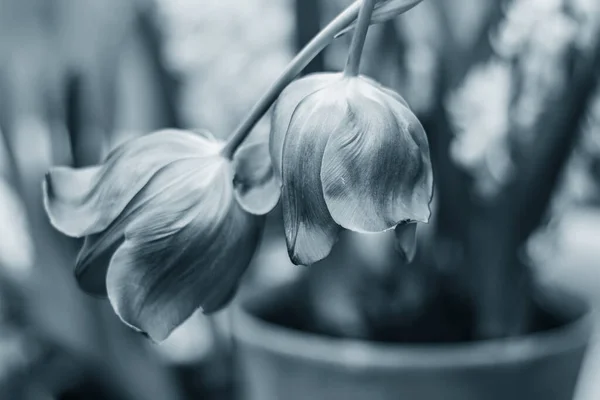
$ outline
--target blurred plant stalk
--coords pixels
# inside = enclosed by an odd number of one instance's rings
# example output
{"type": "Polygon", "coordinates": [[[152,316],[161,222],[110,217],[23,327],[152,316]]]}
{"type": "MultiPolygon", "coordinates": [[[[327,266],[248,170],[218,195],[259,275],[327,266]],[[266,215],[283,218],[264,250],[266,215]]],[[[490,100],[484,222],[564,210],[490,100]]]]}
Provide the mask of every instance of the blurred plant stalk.
{"type": "MultiPolygon", "coordinates": [[[[556,47],[547,46],[539,39],[528,47],[517,47],[517,53],[508,56],[513,81],[509,83],[512,96],[510,105],[499,111],[510,116],[505,135],[510,142],[511,172],[498,179],[492,191],[482,193],[477,190],[478,179],[471,169],[455,164],[448,151],[453,134],[447,112],[442,104],[438,105],[432,144],[437,155],[440,210],[438,217],[438,240],[451,240],[463,248],[463,274],[476,314],[476,338],[490,338],[522,335],[531,329],[532,296],[536,289],[532,274],[523,255],[526,242],[534,230],[542,224],[558,182],[575,145],[579,138],[597,88],[600,65],[600,41],[594,40],[586,49],[568,43],[565,53],[550,53],[561,44],[560,29],[571,29],[557,16],[543,18],[556,37],[546,39],[556,47]],[[539,112],[531,108],[532,93],[538,93],[539,112]],[[549,78],[543,62],[560,71],[549,78]],[[569,67],[562,72],[562,65],[569,67]]],[[[487,35],[480,35],[486,39],[478,43],[471,51],[466,63],[447,56],[444,70],[450,77],[446,87],[440,87],[440,102],[445,102],[447,94],[466,77],[469,70],[492,57],[497,58],[497,51],[507,51],[499,47],[499,41],[490,42],[487,35]]],[[[491,9],[489,23],[484,24],[484,32],[495,33],[507,18],[516,21],[534,18],[533,3],[516,1],[511,3],[507,17],[501,10],[501,2],[497,2],[499,8],[491,9]]],[[[508,31],[511,39],[520,33],[508,31]]],[[[542,29],[539,24],[525,29],[542,29]]],[[[494,182],[494,177],[484,177],[489,182],[494,182]]],[[[487,132],[473,132],[483,136],[487,132]]]]}
{"type": "MultiPolygon", "coordinates": [[[[0,0],[0,127],[7,145],[8,174],[26,209],[37,258],[32,276],[18,285],[26,295],[22,311],[41,338],[54,343],[70,364],[70,368],[58,368],[67,375],[67,387],[80,377],[82,365],[90,369],[82,382],[95,375],[102,385],[108,385],[126,399],[144,399],[154,396],[166,399],[178,399],[177,389],[168,371],[145,346],[141,338],[132,335],[106,308],[84,295],[76,288],[68,266],[75,258],[76,243],[61,236],[49,226],[40,201],[40,181],[51,164],[84,165],[96,164],[118,129],[115,116],[124,91],[116,89],[122,54],[131,49],[131,42],[124,38],[135,36],[146,44],[141,51],[142,63],[134,64],[133,68],[153,68],[150,50],[155,51],[155,39],[149,32],[154,21],[141,2],[84,0],[74,3],[68,0],[43,1],[35,0],[0,0]],[[130,23],[145,18],[145,25],[130,23]]],[[[172,97],[159,95],[157,89],[151,101],[161,104],[172,97]]],[[[47,378],[60,386],[65,378],[54,372],[47,378]]],[[[172,119],[157,124],[177,123],[172,119]]],[[[152,79],[143,84],[153,85],[156,80],[152,79]]],[[[147,98],[139,104],[148,104],[147,98]]]]}

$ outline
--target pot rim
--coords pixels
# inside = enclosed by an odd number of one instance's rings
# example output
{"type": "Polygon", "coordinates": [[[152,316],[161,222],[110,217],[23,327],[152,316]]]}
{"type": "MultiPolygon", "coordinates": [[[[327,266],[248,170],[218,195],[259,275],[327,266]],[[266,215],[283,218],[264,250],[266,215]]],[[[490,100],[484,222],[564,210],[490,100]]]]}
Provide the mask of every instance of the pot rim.
{"type": "Polygon", "coordinates": [[[563,290],[558,291],[562,294],[578,300],[583,304],[583,312],[579,317],[559,327],[518,337],[453,343],[412,344],[382,342],[375,342],[357,339],[339,338],[298,330],[266,321],[248,311],[246,306],[255,296],[246,297],[232,306],[233,328],[233,335],[236,340],[269,353],[274,353],[332,365],[348,369],[381,368],[410,369],[495,367],[551,357],[560,354],[587,347],[593,326],[592,313],[587,303],[563,290]]]}

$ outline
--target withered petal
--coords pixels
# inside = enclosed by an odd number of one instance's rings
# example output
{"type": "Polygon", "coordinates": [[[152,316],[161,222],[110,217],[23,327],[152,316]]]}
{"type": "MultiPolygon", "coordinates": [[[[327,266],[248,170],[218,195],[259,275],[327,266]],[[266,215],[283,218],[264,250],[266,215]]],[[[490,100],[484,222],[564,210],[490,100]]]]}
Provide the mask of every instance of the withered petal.
{"type": "Polygon", "coordinates": [[[280,179],[282,172],[282,156],[284,143],[292,117],[298,106],[303,99],[325,87],[341,77],[340,73],[315,73],[296,80],[287,86],[285,90],[281,93],[274,106],[271,121],[271,125],[269,145],[269,150],[271,155],[273,166],[277,179],[280,179]]]}
{"type": "Polygon", "coordinates": [[[417,249],[417,241],[416,237],[417,223],[401,223],[396,226],[394,234],[395,234],[395,248],[405,263],[411,263],[414,259],[417,249]]]}
{"type": "Polygon", "coordinates": [[[235,173],[234,180],[235,195],[237,200],[243,209],[248,212],[255,215],[264,215],[271,211],[277,204],[279,200],[281,192],[281,185],[279,181],[275,176],[269,153],[269,147],[268,143],[262,141],[242,146],[234,155],[234,169],[235,173]]]}
{"type": "Polygon", "coordinates": [[[126,226],[124,241],[112,258],[106,279],[109,298],[114,309],[125,323],[140,331],[145,332],[155,341],[162,341],[200,306],[204,312],[213,312],[224,306],[231,297],[256,248],[263,219],[244,212],[233,198],[229,166],[209,163],[202,165],[188,161],[179,161],[158,174],[148,185],[154,187],[155,196],[148,200],[142,213],[126,226]],[[169,180],[172,186],[167,190],[160,190],[165,184],[169,180]]]}
{"type": "Polygon", "coordinates": [[[345,126],[346,104],[338,99],[344,94],[330,87],[314,93],[301,102],[291,120],[283,151],[283,179],[282,202],[285,232],[289,255],[294,264],[310,265],[326,257],[330,252],[337,239],[340,229],[330,216],[323,194],[320,175],[321,165],[325,148],[331,132],[345,126]]]}
{"type": "MultiPolygon", "coordinates": [[[[127,226],[144,212],[145,208],[163,191],[168,191],[176,188],[179,183],[179,176],[173,176],[169,178],[168,174],[176,165],[177,161],[158,170],[155,177],[159,177],[158,184],[147,185],[139,192],[135,196],[126,207],[124,211],[103,231],[86,237],[77,259],[75,269],[75,275],[81,289],[90,294],[98,296],[106,296],[106,275],[112,255],[124,241],[124,233],[127,226]]],[[[213,162],[209,159],[205,160],[192,158],[180,160],[191,167],[190,172],[200,168],[207,163],[213,162]]],[[[195,183],[200,186],[200,181],[195,183]]]]}
{"type": "Polygon", "coordinates": [[[401,119],[392,111],[384,98],[378,101],[362,94],[367,84],[356,79],[348,84],[348,109],[346,124],[333,131],[324,152],[321,176],[326,204],[335,222],[347,229],[359,232],[379,232],[390,229],[404,221],[428,221],[430,213],[429,208],[431,188],[427,183],[431,171],[429,155],[425,156],[413,136],[416,129],[426,142],[423,129],[418,121],[404,105],[397,103],[397,109],[403,108],[401,119]]]}
{"type": "Polygon", "coordinates": [[[64,167],[56,167],[51,169],[44,182],[44,204],[51,223],[64,234],[75,237],[80,237],[100,232],[107,228],[124,209],[131,200],[148,182],[159,169],[181,158],[202,156],[218,152],[220,144],[187,131],[164,130],[127,141],[110,153],[103,165],[89,168],[75,169],[64,167]]]}

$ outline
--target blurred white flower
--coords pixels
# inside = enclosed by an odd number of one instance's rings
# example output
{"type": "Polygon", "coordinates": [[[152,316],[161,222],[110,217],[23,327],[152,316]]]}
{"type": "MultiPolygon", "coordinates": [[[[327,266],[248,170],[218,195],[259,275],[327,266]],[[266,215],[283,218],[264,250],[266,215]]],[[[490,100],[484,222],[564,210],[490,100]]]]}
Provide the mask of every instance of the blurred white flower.
{"type": "Polygon", "coordinates": [[[491,41],[496,53],[487,65],[474,67],[463,86],[450,98],[449,109],[456,134],[451,150],[453,159],[474,176],[476,188],[482,194],[493,195],[500,185],[510,174],[512,168],[511,149],[529,146],[536,140],[534,126],[540,119],[549,102],[555,100],[564,88],[568,74],[569,53],[576,45],[582,28],[580,22],[573,14],[567,11],[567,0],[514,0],[508,7],[505,18],[491,41]]]}
{"type": "Polygon", "coordinates": [[[451,95],[448,102],[448,109],[456,135],[450,149],[452,157],[456,163],[480,177],[477,181],[486,186],[478,187],[484,193],[494,190],[493,183],[504,179],[511,170],[511,162],[507,140],[507,132],[509,124],[509,110],[511,99],[511,70],[509,65],[500,61],[493,61],[481,66],[475,67],[468,76],[463,86],[451,95]]]}
{"type": "Polygon", "coordinates": [[[548,99],[552,99],[563,90],[567,75],[567,52],[572,48],[577,32],[577,23],[569,16],[560,12],[546,14],[546,18],[536,23],[535,28],[532,30],[526,47],[519,56],[518,72],[521,76],[521,85],[514,109],[515,113],[515,121],[524,132],[529,132],[547,106],[548,99]]]}
{"type": "MultiPolygon", "coordinates": [[[[562,89],[566,70],[566,53],[574,42],[578,31],[578,22],[565,12],[565,0],[514,0],[509,6],[506,16],[491,41],[498,56],[506,60],[517,60],[516,69],[521,84],[513,107],[515,123],[526,132],[530,131],[547,104],[547,100],[562,89]]],[[[530,140],[529,136],[515,139],[525,141],[530,140]]]]}
{"type": "MultiPolygon", "coordinates": [[[[181,98],[184,121],[187,126],[204,126],[221,138],[231,132],[254,103],[284,68],[292,57],[294,20],[289,0],[221,0],[217,1],[199,0],[157,0],[166,39],[166,57],[170,65],[182,79],[181,98]]],[[[257,130],[268,131],[268,122],[261,124],[257,130]]]]}
{"type": "Polygon", "coordinates": [[[596,0],[570,0],[569,3],[572,7],[572,9],[579,23],[580,23],[579,32],[577,39],[577,44],[582,48],[586,48],[592,46],[597,38],[600,28],[600,2],[596,0]]]}
{"type": "MultiPolygon", "coordinates": [[[[539,23],[543,23],[556,14],[561,14],[564,0],[514,0],[508,7],[505,18],[500,25],[497,33],[493,38],[493,43],[496,51],[499,55],[507,57],[513,56],[522,51],[525,46],[537,28],[539,23]]],[[[555,34],[560,35],[558,29],[555,34]]],[[[549,42],[550,37],[545,39],[549,42]]]]}
{"type": "Polygon", "coordinates": [[[442,8],[443,12],[447,14],[450,23],[449,27],[459,46],[466,49],[473,45],[479,38],[480,30],[482,29],[486,19],[486,15],[498,0],[453,0],[453,1],[429,2],[423,3],[442,8]]]}
{"type": "Polygon", "coordinates": [[[410,17],[399,18],[395,20],[397,29],[405,36],[406,53],[404,57],[405,63],[404,68],[406,76],[405,86],[397,89],[406,96],[405,97],[417,115],[427,113],[433,104],[436,94],[439,54],[442,44],[442,34],[439,24],[436,20],[437,16],[434,3],[424,2],[410,12],[410,17]]]}

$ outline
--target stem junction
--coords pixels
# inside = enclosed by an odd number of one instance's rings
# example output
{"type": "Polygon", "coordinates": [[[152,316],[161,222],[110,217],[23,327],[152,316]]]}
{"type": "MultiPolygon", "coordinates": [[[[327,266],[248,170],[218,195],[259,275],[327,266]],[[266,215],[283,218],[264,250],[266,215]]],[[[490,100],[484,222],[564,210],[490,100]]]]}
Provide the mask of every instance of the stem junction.
{"type": "MultiPolygon", "coordinates": [[[[257,123],[268,110],[288,84],[292,82],[301,71],[329,44],[334,40],[337,35],[351,24],[358,17],[360,8],[363,3],[361,14],[365,14],[364,8],[369,8],[363,4],[371,4],[368,18],[367,19],[367,29],[369,22],[373,6],[374,0],[365,0],[364,3],[360,0],[358,0],[343,11],[314,37],[296,56],[290,63],[276,81],[258,101],[250,111],[244,120],[240,123],[220,153],[227,158],[232,159],[235,152],[257,123]]],[[[364,45],[364,37],[362,41],[364,45]]]]}

